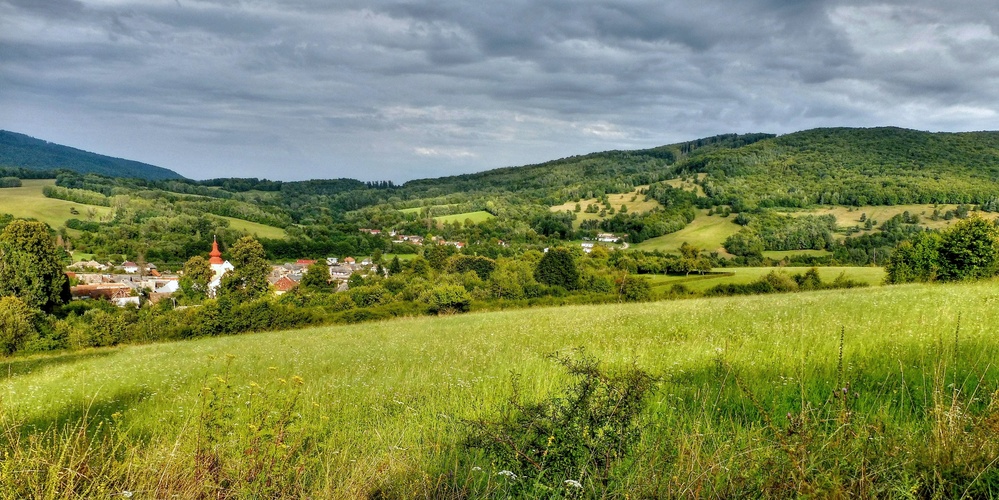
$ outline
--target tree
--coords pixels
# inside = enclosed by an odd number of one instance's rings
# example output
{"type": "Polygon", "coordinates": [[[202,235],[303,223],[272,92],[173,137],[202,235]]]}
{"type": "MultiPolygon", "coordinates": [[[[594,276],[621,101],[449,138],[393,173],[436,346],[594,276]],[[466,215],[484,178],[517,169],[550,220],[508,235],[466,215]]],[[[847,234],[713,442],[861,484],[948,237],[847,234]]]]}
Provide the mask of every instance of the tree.
{"type": "Polygon", "coordinates": [[[220,295],[241,300],[251,300],[260,296],[267,292],[268,286],[266,278],[270,269],[264,249],[259,242],[249,235],[240,239],[230,247],[230,262],[234,268],[223,276],[219,289],[220,295]]]}
{"type": "Polygon", "coordinates": [[[577,268],[575,255],[567,248],[551,248],[541,259],[535,268],[534,275],[538,282],[552,286],[560,286],[568,290],[576,290],[579,285],[579,272],[577,268]]]}
{"type": "Polygon", "coordinates": [[[330,292],[334,291],[331,285],[331,277],[329,268],[324,262],[316,262],[308,267],[306,273],[302,278],[300,284],[301,288],[308,291],[317,292],[330,292]]]}
{"type": "Polygon", "coordinates": [[[923,282],[934,281],[940,273],[940,259],[939,250],[941,243],[941,233],[927,231],[916,234],[913,238],[898,243],[892,252],[886,264],[886,282],[891,283],[923,282]]]}
{"type": "Polygon", "coordinates": [[[0,234],[0,296],[16,296],[30,307],[49,312],[56,306],[69,302],[68,281],[59,258],[59,251],[46,224],[34,221],[16,220],[6,226],[0,234]]]}
{"type": "Polygon", "coordinates": [[[394,256],[389,265],[388,270],[390,275],[396,275],[402,272],[402,266],[400,260],[398,256],[394,256]]]}
{"type": "Polygon", "coordinates": [[[208,261],[201,256],[193,256],[184,264],[184,276],[180,283],[181,287],[185,290],[185,294],[192,295],[196,298],[203,298],[207,296],[208,286],[213,277],[213,272],[208,261]]]}
{"type": "Polygon", "coordinates": [[[23,347],[26,341],[37,335],[37,331],[35,327],[35,312],[22,300],[14,296],[0,297],[0,352],[7,355],[12,354],[23,347]]]}
{"type": "Polygon", "coordinates": [[[976,215],[971,217],[961,220],[942,234],[939,251],[941,279],[948,280],[974,279],[993,276],[999,269],[999,227],[993,222],[976,215]]]}

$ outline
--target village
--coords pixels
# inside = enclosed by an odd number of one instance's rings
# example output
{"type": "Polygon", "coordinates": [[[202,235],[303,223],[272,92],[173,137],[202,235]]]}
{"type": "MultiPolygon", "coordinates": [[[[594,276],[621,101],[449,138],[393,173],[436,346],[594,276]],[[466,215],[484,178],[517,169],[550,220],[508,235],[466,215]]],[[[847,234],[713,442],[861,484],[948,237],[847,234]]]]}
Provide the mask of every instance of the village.
{"type": "MultiPolygon", "coordinates": [[[[67,267],[66,274],[71,284],[70,290],[73,300],[107,300],[120,307],[139,307],[145,303],[156,304],[165,299],[170,299],[179,289],[183,271],[172,272],[158,269],[153,263],[139,263],[127,260],[118,264],[88,260],[75,262],[67,267]]],[[[335,285],[338,292],[347,291],[349,278],[356,273],[366,277],[378,273],[386,274],[386,270],[365,256],[359,263],[353,256],[342,257],[326,257],[326,263],[329,274],[328,280],[335,285]]],[[[317,264],[315,259],[299,259],[294,262],[272,265],[267,280],[273,293],[279,296],[297,287],[310,266],[317,264]]],[[[209,285],[209,296],[213,296],[224,275],[233,269],[232,264],[223,259],[216,240],[207,256],[214,276],[209,285]]],[[[621,242],[621,236],[602,232],[593,240],[584,240],[580,245],[584,253],[590,253],[595,245],[621,242]]],[[[425,240],[423,236],[398,234],[392,231],[387,234],[393,243],[406,243],[422,246],[425,240]]],[[[451,241],[431,236],[430,242],[437,245],[449,245],[461,250],[467,244],[459,241],[451,241]]],[[[382,230],[362,228],[361,232],[376,235],[382,234],[382,230]]],[[[507,246],[501,240],[498,245],[507,246]]]]}

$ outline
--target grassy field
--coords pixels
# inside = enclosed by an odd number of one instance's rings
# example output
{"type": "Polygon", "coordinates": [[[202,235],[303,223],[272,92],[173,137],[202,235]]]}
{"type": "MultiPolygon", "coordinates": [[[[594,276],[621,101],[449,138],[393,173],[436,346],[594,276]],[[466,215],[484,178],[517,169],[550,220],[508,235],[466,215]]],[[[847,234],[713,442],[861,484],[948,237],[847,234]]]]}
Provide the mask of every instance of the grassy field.
{"type": "Polygon", "coordinates": [[[790,250],[786,251],[766,251],[762,252],[763,256],[769,258],[777,260],[793,256],[805,256],[822,257],[832,255],[832,252],[825,250],[790,250]]]}
{"type": "Polygon", "coordinates": [[[106,207],[88,205],[45,197],[42,192],[45,185],[54,185],[55,180],[44,180],[32,179],[22,181],[22,187],[0,189],[0,213],[7,213],[19,218],[32,218],[45,223],[54,228],[62,227],[68,219],[75,218],[86,220],[87,211],[91,208],[96,211],[98,219],[108,214],[111,209],[106,207]],[[75,208],[79,213],[75,215],[70,212],[70,208],[75,208]]]}
{"type": "Polygon", "coordinates": [[[231,228],[246,232],[261,238],[280,239],[287,237],[287,233],[284,229],[235,218],[229,217],[221,217],[228,220],[231,228]]]}
{"type": "Polygon", "coordinates": [[[728,255],[723,246],[725,239],[737,232],[741,227],[733,222],[734,216],[724,217],[715,215],[707,216],[707,210],[698,210],[696,218],[682,230],[642,242],[632,247],[636,249],[649,251],[658,250],[673,252],[678,250],[682,243],[687,242],[707,251],[716,251],[724,255],[728,255]]]}
{"type": "MultiPolygon", "coordinates": [[[[645,200],[645,196],[638,193],[649,186],[639,186],[631,192],[618,194],[608,194],[607,197],[616,214],[622,205],[626,205],[629,213],[644,213],[661,206],[656,200],[645,200]]],[[[581,200],[578,202],[581,208],[580,212],[576,212],[577,217],[573,224],[577,229],[580,223],[586,220],[600,220],[614,216],[608,213],[605,217],[600,217],[599,213],[586,213],[585,210],[590,203],[598,206],[601,210],[605,207],[595,198],[581,200]]],[[[550,207],[551,212],[575,211],[576,201],[570,201],[563,204],[550,207]]]]}
{"type": "MultiPolygon", "coordinates": [[[[781,270],[791,274],[800,274],[808,271],[810,267],[742,267],[738,268],[716,268],[709,274],[702,275],[692,274],[688,276],[656,275],[650,277],[654,288],[667,289],[673,285],[681,283],[691,290],[701,292],[720,284],[748,284],[775,270],[781,270]]],[[[883,284],[885,273],[883,268],[877,267],[817,267],[821,279],[825,282],[830,282],[834,280],[841,274],[851,280],[862,282],[874,286],[883,284]]]]}
{"type": "MultiPolygon", "coordinates": [[[[999,356],[999,293],[994,282],[956,285],[915,285],[777,295],[511,311],[395,321],[7,359],[0,380],[0,448],[6,451],[0,482],[9,496],[57,496],[118,497],[124,490],[141,498],[211,496],[306,496],[318,498],[507,497],[517,486],[501,464],[460,445],[469,420],[496,416],[511,392],[511,372],[519,374],[522,397],[533,399],[560,389],[568,380],[545,354],[581,347],[610,367],[634,366],[659,375],[662,380],[639,414],[641,434],[609,485],[580,478],[585,496],[624,498],[703,497],[985,497],[999,479],[994,467],[999,453],[992,426],[999,417],[999,371],[993,363],[999,356]]],[[[556,476],[548,497],[577,497],[575,487],[556,476]]]]}
{"type": "MultiPolygon", "coordinates": [[[[958,205],[909,204],[911,205],[881,206],[869,206],[853,207],[839,206],[827,207],[811,210],[785,212],[794,215],[825,215],[830,214],[836,217],[837,225],[841,228],[857,226],[863,227],[865,223],[860,221],[860,217],[865,214],[867,218],[874,220],[879,225],[896,215],[901,214],[906,211],[913,215],[918,215],[922,226],[933,229],[942,229],[947,227],[958,219],[953,219],[949,221],[942,219],[943,214],[949,210],[955,210],[958,205]],[[930,219],[935,209],[940,211],[940,219],[935,221],[930,219]]],[[[976,212],[984,217],[991,219],[999,218],[999,213],[976,212]]],[[[863,231],[854,234],[862,234],[874,232],[875,231],[863,231]]]]}
{"type": "MultiPolygon", "coordinates": [[[[31,218],[44,222],[54,228],[62,227],[68,219],[75,218],[86,220],[87,211],[92,208],[96,211],[98,219],[106,215],[112,210],[108,207],[94,206],[45,197],[42,192],[45,185],[54,185],[54,180],[45,179],[43,180],[22,180],[23,186],[18,188],[6,188],[0,189],[0,213],[8,213],[19,218],[31,218]],[[70,208],[75,208],[79,213],[75,215],[70,212],[70,208]]],[[[286,233],[283,229],[229,217],[221,217],[227,220],[232,228],[245,231],[260,237],[277,239],[286,237],[286,233]]]]}
{"type": "Polygon", "coordinates": [[[495,217],[495,216],[488,212],[484,211],[477,211],[475,212],[470,212],[444,216],[434,217],[434,221],[438,224],[458,222],[463,223],[469,219],[474,223],[480,223],[495,217]]]}

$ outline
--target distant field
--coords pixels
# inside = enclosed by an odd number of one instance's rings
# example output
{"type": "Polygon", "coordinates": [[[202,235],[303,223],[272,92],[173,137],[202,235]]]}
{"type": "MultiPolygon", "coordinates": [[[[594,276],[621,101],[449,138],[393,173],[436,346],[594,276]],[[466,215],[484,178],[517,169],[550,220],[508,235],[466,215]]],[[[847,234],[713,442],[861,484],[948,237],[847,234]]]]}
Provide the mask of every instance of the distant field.
{"type": "MultiPolygon", "coordinates": [[[[688,191],[693,191],[700,197],[706,196],[704,190],[700,185],[677,178],[665,182],[670,186],[688,191]]],[[[708,175],[704,173],[699,173],[697,176],[698,180],[702,180],[708,175]]]]}
{"type": "MultiPolygon", "coordinates": [[[[665,289],[675,284],[682,284],[695,291],[703,291],[720,284],[748,284],[775,270],[781,270],[791,274],[799,274],[808,271],[810,267],[749,267],[745,268],[715,268],[711,274],[703,275],[692,274],[688,276],[668,276],[658,275],[650,277],[654,288],[665,289]]],[[[873,286],[878,286],[883,284],[885,273],[883,268],[877,267],[817,267],[820,276],[823,281],[832,281],[842,274],[849,279],[866,283],[873,286]]]]}
{"type": "Polygon", "coordinates": [[[54,228],[62,227],[68,219],[75,218],[86,220],[87,211],[92,208],[97,212],[97,219],[110,213],[111,209],[107,207],[88,205],[45,197],[42,192],[44,186],[55,185],[55,179],[30,179],[22,181],[23,186],[18,188],[0,188],[0,213],[7,213],[19,218],[32,218],[45,223],[54,228]],[[69,211],[74,207],[79,213],[74,215],[69,211]]]}
{"type": "Polygon", "coordinates": [[[434,205],[430,206],[425,206],[402,209],[399,209],[399,212],[406,214],[419,214],[423,210],[428,208],[432,210],[439,209],[446,209],[450,208],[455,205],[434,205]]]}
{"type": "Polygon", "coordinates": [[[488,212],[484,211],[478,211],[474,212],[470,212],[444,216],[434,217],[434,221],[439,224],[456,222],[463,223],[468,219],[472,220],[473,223],[480,223],[495,217],[495,216],[488,212]]]}
{"type": "MultiPolygon", "coordinates": [[[[631,192],[620,194],[608,194],[607,197],[616,214],[620,209],[622,205],[626,205],[629,213],[644,213],[661,206],[656,200],[645,201],[645,195],[638,193],[649,186],[639,186],[631,192]]],[[[580,200],[578,203],[581,208],[579,212],[575,212],[577,217],[574,223],[574,227],[578,228],[581,222],[587,220],[600,220],[614,216],[608,212],[602,219],[598,213],[585,213],[586,207],[590,204],[596,205],[600,209],[604,209],[604,205],[595,198],[580,200]]],[[[567,211],[574,212],[577,202],[570,201],[559,205],[550,207],[551,212],[563,212],[567,211]]]]}
{"type": "Polygon", "coordinates": [[[288,235],[284,229],[235,218],[229,217],[221,217],[229,221],[231,228],[243,231],[261,238],[278,239],[282,239],[288,235]]]}
{"type": "Polygon", "coordinates": [[[802,256],[822,257],[832,255],[831,251],[825,250],[790,250],[786,251],[764,251],[762,256],[777,260],[797,255],[802,256]]]}
{"type": "MultiPolygon", "coordinates": [[[[837,224],[841,229],[856,226],[864,227],[864,222],[860,222],[860,217],[866,214],[866,218],[875,221],[878,226],[892,217],[907,211],[913,215],[919,215],[919,224],[932,229],[944,229],[958,220],[954,219],[949,221],[942,218],[945,212],[956,209],[957,205],[909,204],[911,205],[849,207],[843,206],[825,207],[812,210],[793,211],[783,212],[792,215],[825,215],[830,214],[836,217],[837,224]],[[930,220],[935,208],[940,214],[940,219],[936,221],[930,220]]],[[[999,218],[999,213],[975,212],[984,217],[993,220],[999,218]]],[[[873,228],[871,231],[860,231],[857,235],[874,232],[873,228]]]]}
{"type": "Polygon", "coordinates": [[[723,217],[715,215],[707,216],[707,210],[699,210],[693,222],[680,231],[644,241],[631,247],[640,250],[658,250],[674,252],[685,242],[707,251],[717,251],[728,256],[723,247],[724,240],[737,232],[741,227],[733,222],[735,216],[723,217]]]}

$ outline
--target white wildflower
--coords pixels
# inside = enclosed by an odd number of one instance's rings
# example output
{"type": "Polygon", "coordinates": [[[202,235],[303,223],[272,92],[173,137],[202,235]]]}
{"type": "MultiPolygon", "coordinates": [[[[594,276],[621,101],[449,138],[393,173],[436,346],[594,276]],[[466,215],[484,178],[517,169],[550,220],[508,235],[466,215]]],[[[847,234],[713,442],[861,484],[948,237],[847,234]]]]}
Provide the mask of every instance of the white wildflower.
{"type": "Polygon", "coordinates": [[[473,471],[480,471],[482,470],[481,467],[476,466],[471,469],[473,471]]]}
{"type": "Polygon", "coordinates": [[[121,494],[122,497],[126,498],[130,498],[133,496],[133,492],[127,490],[123,490],[121,494]]]}
{"type": "Polygon", "coordinates": [[[583,488],[583,486],[580,481],[569,479],[564,481],[564,485],[579,489],[583,488]]]}
{"type": "Polygon", "coordinates": [[[519,477],[513,472],[508,470],[503,470],[497,473],[497,475],[507,476],[510,480],[515,480],[519,477]]]}

